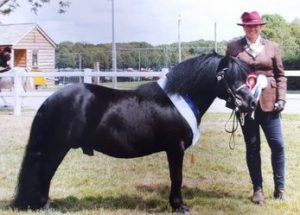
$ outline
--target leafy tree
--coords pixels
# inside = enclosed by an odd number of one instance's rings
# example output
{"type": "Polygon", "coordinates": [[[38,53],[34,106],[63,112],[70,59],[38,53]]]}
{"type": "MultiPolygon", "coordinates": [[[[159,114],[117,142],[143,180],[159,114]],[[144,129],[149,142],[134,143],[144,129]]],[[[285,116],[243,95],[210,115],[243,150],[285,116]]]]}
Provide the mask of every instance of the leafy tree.
{"type": "MultiPolygon", "coordinates": [[[[18,8],[20,0],[0,0],[0,14],[6,15],[9,14],[18,8]]],[[[32,5],[31,6],[31,10],[35,13],[37,13],[38,9],[42,7],[45,3],[48,3],[52,0],[27,0],[28,4],[32,5]]],[[[66,12],[66,8],[70,6],[70,1],[66,0],[56,0],[59,6],[59,10],[58,11],[59,13],[63,13],[66,12]]]]}
{"type": "Polygon", "coordinates": [[[286,46],[295,45],[295,43],[294,39],[291,34],[288,23],[287,23],[283,17],[277,14],[273,14],[275,15],[263,15],[263,19],[267,22],[267,25],[265,25],[262,31],[263,36],[276,42],[282,46],[286,46]]]}
{"type": "Polygon", "coordinates": [[[72,68],[76,68],[76,65],[78,61],[78,54],[73,52],[74,46],[75,45],[71,42],[63,42],[57,46],[56,53],[56,67],[61,68],[71,67],[72,68]]]}
{"type": "MultiPolygon", "coordinates": [[[[300,41],[300,21],[298,17],[291,23],[287,23],[280,15],[274,14],[276,15],[264,15],[263,18],[269,23],[265,27],[262,32],[265,37],[275,41],[281,45],[283,60],[284,65],[286,70],[295,70],[300,69],[300,47],[299,49],[300,41]]],[[[297,77],[288,77],[288,90],[300,90],[299,78],[297,77]]]]}
{"type": "Polygon", "coordinates": [[[299,22],[293,22],[289,25],[291,32],[291,36],[292,34],[295,39],[295,43],[298,45],[300,45],[300,19],[299,22]]]}
{"type": "Polygon", "coordinates": [[[299,36],[300,38],[300,26],[297,22],[297,19],[294,20],[294,23],[287,23],[283,17],[277,14],[272,15],[263,15],[264,20],[268,23],[263,29],[262,32],[263,36],[276,42],[281,46],[281,50],[284,63],[286,69],[295,69],[295,67],[299,67],[300,57],[299,49],[300,41],[299,36]]]}

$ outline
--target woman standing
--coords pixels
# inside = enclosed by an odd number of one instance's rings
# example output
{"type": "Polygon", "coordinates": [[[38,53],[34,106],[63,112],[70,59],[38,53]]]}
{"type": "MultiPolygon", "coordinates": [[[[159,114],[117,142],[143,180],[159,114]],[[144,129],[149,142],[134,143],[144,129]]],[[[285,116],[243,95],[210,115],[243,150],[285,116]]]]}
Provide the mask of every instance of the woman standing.
{"type": "Polygon", "coordinates": [[[245,33],[245,36],[237,40],[230,42],[227,47],[227,54],[234,56],[254,66],[254,75],[263,74],[268,78],[268,85],[263,91],[260,98],[258,108],[256,109],[254,119],[249,115],[245,118],[245,122],[242,129],[246,145],[246,156],[247,164],[253,187],[253,195],[251,201],[257,204],[263,204],[265,200],[263,190],[263,183],[261,167],[260,147],[261,143],[260,138],[260,125],[264,133],[271,151],[271,159],[273,171],[274,185],[274,199],[286,199],[285,188],[285,159],[284,144],[281,127],[280,113],[284,108],[286,101],[286,96],[287,80],[285,76],[280,51],[276,43],[261,37],[262,26],[266,24],[260,16],[258,12],[254,11],[252,12],[244,12],[241,17],[242,23],[237,24],[242,26],[245,33]]]}

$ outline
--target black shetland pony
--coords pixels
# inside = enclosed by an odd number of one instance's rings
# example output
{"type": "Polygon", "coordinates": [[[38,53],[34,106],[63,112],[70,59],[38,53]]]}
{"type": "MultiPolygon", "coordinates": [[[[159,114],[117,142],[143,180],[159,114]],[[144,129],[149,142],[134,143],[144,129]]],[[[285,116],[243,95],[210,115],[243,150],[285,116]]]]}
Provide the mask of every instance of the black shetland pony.
{"type": "Polygon", "coordinates": [[[20,210],[33,209],[45,209],[48,205],[50,182],[55,172],[67,153],[72,148],[81,148],[85,154],[92,155],[96,151],[118,158],[132,158],[139,157],[162,151],[166,152],[168,161],[171,181],[171,188],[169,200],[173,211],[189,214],[189,210],[183,201],[181,193],[183,160],[185,150],[192,144],[193,134],[191,127],[175,107],[168,95],[179,95],[187,97],[193,104],[198,126],[202,117],[216,97],[230,100],[243,112],[252,112],[256,106],[255,99],[245,84],[247,76],[251,69],[248,65],[233,57],[224,57],[214,53],[212,54],[199,56],[185,61],[174,67],[166,76],[165,86],[161,87],[157,82],[147,83],[134,90],[118,90],[90,84],[78,84],[69,86],[55,93],[44,102],[36,114],[31,128],[31,132],[19,175],[16,195],[12,203],[13,207],[20,210]]]}

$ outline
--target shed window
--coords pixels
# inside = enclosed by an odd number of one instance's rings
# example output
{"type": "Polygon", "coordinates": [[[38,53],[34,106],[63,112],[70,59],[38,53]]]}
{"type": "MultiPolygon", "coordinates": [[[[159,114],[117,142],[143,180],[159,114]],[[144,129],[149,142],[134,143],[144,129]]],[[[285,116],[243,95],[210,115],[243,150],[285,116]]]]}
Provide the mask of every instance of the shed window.
{"type": "Polygon", "coordinates": [[[38,50],[33,50],[32,53],[32,66],[36,66],[34,67],[38,66],[38,50]]]}

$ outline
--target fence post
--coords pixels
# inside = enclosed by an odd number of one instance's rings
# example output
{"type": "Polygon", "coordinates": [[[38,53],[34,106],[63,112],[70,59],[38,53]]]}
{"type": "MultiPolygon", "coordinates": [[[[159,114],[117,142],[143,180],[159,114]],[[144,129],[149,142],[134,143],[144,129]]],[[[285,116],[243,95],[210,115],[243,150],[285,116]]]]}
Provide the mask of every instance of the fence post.
{"type": "Polygon", "coordinates": [[[19,70],[15,69],[14,72],[14,116],[20,116],[21,114],[21,100],[20,96],[21,92],[21,79],[22,77],[20,75],[21,72],[19,70]]]}
{"type": "Polygon", "coordinates": [[[92,69],[84,69],[84,83],[92,83],[92,80],[91,75],[92,69]]]}
{"type": "MultiPolygon", "coordinates": [[[[95,62],[94,65],[94,71],[96,72],[100,72],[100,62],[95,62]]],[[[96,76],[92,78],[92,82],[95,84],[99,84],[100,82],[100,77],[98,76],[96,76]]]]}

